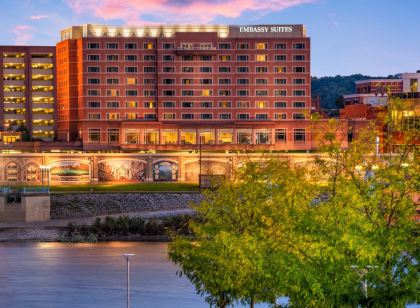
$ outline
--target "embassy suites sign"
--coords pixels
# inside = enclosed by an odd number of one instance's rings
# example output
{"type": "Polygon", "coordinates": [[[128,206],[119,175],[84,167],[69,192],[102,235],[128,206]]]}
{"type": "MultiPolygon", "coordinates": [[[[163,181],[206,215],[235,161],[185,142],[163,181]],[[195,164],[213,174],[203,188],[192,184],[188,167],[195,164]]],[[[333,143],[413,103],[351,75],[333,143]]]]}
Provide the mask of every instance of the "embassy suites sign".
{"type": "Polygon", "coordinates": [[[232,37],[306,37],[305,28],[303,25],[245,25],[241,26],[229,26],[229,36],[232,37]]]}

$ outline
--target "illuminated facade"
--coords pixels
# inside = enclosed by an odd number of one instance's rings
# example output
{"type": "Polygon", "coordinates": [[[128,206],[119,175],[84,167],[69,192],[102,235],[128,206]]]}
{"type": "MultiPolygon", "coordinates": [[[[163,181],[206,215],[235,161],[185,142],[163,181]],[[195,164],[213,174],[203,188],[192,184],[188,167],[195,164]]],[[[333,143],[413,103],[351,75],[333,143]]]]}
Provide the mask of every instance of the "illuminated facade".
{"type": "Polygon", "coordinates": [[[27,138],[49,141],[54,139],[55,124],[54,120],[55,98],[55,48],[46,46],[0,46],[0,110],[0,126],[6,131],[23,131],[23,136],[27,135],[27,138]]]}
{"type": "Polygon", "coordinates": [[[107,149],[136,150],[140,149],[173,150],[193,148],[201,146],[207,149],[223,150],[247,147],[280,150],[309,150],[314,148],[309,117],[311,110],[310,65],[310,40],[303,25],[243,27],[237,26],[179,26],[112,27],[108,26],[84,25],[71,27],[61,32],[61,40],[57,45],[57,137],[59,141],[82,141],[84,149],[98,150],[107,149]]]}

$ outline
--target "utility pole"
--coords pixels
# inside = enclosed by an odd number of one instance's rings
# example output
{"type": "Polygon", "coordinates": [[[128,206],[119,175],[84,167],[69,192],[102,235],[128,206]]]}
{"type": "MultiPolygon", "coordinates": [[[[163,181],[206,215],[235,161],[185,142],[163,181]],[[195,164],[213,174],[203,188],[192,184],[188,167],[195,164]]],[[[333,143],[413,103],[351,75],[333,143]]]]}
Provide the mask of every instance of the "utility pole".
{"type": "Polygon", "coordinates": [[[134,254],[133,254],[127,253],[129,254],[123,254],[123,256],[126,260],[127,264],[127,300],[126,298],[127,304],[127,308],[130,308],[130,257],[134,256],[134,254]]]}
{"type": "Polygon", "coordinates": [[[366,276],[369,270],[372,269],[377,268],[377,266],[374,266],[368,265],[362,268],[360,268],[356,265],[353,265],[349,267],[356,272],[362,280],[361,285],[363,293],[366,299],[368,298],[368,282],[366,276]]]}

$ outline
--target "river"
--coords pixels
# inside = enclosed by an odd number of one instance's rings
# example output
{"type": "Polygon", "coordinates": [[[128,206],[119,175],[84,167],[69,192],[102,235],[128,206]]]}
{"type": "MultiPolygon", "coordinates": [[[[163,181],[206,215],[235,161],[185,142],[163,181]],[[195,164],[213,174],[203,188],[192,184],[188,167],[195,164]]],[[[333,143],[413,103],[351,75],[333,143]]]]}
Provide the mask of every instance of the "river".
{"type": "Polygon", "coordinates": [[[196,294],[194,288],[187,279],[176,275],[177,268],[167,258],[167,243],[110,242],[109,243],[87,244],[39,243],[0,243],[0,307],[15,308],[21,308],[96,307],[126,307],[126,263],[122,256],[123,252],[136,254],[131,260],[131,307],[172,308],[193,308],[208,307],[203,298],[196,294]]]}

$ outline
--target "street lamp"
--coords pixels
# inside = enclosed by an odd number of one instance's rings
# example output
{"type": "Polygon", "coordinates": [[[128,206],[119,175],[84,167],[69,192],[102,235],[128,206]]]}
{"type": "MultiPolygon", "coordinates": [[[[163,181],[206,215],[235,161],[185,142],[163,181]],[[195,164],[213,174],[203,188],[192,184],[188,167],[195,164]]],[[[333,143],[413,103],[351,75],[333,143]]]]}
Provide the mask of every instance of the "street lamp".
{"type": "Polygon", "coordinates": [[[356,265],[353,265],[349,267],[356,272],[362,280],[364,277],[364,279],[361,283],[362,289],[366,299],[368,298],[368,282],[366,276],[366,275],[370,269],[378,268],[375,266],[368,265],[362,268],[360,268],[356,265]]]}
{"type": "Polygon", "coordinates": [[[89,189],[91,193],[93,190],[92,181],[93,183],[94,171],[94,164],[93,157],[89,157],[88,159],[90,167],[90,175],[89,182],[90,187],[89,189]]]}
{"type": "Polygon", "coordinates": [[[127,263],[127,308],[130,308],[130,257],[134,256],[136,254],[127,253],[129,254],[123,254],[123,257],[126,259],[127,263]]]}

